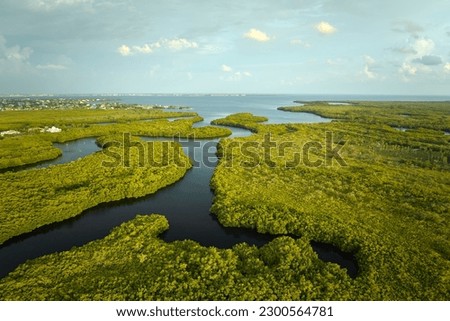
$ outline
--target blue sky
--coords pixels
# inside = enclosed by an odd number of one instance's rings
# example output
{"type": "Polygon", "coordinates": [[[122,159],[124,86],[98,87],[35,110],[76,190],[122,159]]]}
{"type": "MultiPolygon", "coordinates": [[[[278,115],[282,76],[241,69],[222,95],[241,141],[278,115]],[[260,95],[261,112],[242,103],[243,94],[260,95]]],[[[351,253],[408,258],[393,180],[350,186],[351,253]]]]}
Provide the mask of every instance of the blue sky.
{"type": "Polygon", "coordinates": [[[450,95],[450,0],[316,0],[260,0],[256,1],[172,0],[159,1],[131,0],[1,0],[0,5],[0,94],[25,93],[282,93],[305,94],[381,94],[450,95]]]}

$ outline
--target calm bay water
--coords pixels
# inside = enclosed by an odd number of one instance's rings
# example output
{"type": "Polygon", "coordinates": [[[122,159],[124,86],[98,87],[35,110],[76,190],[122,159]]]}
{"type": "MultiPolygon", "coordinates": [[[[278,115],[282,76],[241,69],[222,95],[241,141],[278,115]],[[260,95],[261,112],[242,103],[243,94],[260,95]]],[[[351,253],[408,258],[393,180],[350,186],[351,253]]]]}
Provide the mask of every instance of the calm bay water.
{"type": "Polygon", "coordinates": [[[307,122],[323,122],[328,120],[316,115],[310,114],[298,114],[281,112],[276,109],[279,107],[289,105],[295,105],[294,101],[296,96],[280,95],[265,95],[215,96],[205,95],[201,96],[191,95],[182,95],[178,96],[132,96],[114,97],[123,102],[133,104],[145,104],[152,105],[154,104],[166,106],[183,106],[190,107],[201,116],[205,119],[203,122],[196,124],[196,126],[204,126],[209,124],[212,120],[226,116],[230,114],[242,112],[249,112],[259,116],[264,116],[270,119],[268,123],[274,124],[278,123],[307,122]]]}
{"type": "MultiPolygon", "coordinates": [[[[256,231],[238,228],[224,228],[209,211],[214,197],[209,185],[215,166],[205,166],[205,162],[216,164],[218,159],[214,156],[217,140],[200,140],[201,146],[209,145],[209,151],[207,156],[203,148],[191,149],[192,141],[181,141],[185,152],[197,161],[203,159],[199,166],[193,168],[179,181],[151,195],[136,199],[105,203],[85,211],[77,217],[40,228],[30,233],[12,239],[0,247],[0,277],[4,276],[21,263],[46,254],[68,250],[75,246],[80,246],[94,240],[104,237],[115,227],[139,214],[161,213],[165,215],[169,221],[170,227],[161,237],[168,242],[188,239],[196,241],[205,246],[215,246],[221,248],[228,248],[240,242],[261,246],[278,236],[257,233],[256,231]]],[[[210,120],[237,112],[249,112],[268,117],[271,123],[296,122],[300,123],[329,121],[318,116],[305,113],[288,113],[275,110],[279,106],[292,105],[292,97],[268,96],[250,97],[246,96],[234,97],[189,97],[170,96],[172,97],[122,97],[123,101],[129,103],[189,106],[205,118],[203,125],[208,124],[210,120]]],[[[320,258],[326,261],[338,263],[353,277],[357,274],[357,263],[351,254],[342,252],[330,245],[318,243],[311,244],[320,258]]],[[[71,156],[76,159],[81,151],[86,153],[96,151],[95,139],[71,142],[62,146],[65,161],[69,161],[71,156]]],[[[233,129],[233,136],[245,136],[251,133],[242,129],[233,129]]],[[[149,141],[155,138],[144,138],[149,141]]]]}

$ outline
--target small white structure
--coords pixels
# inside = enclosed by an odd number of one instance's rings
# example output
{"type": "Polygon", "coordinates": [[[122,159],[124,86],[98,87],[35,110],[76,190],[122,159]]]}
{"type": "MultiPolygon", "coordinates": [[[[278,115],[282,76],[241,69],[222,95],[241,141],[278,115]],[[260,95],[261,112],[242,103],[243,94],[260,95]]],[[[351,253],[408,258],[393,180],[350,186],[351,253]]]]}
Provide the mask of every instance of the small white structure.
{"type": "Polygon", "coordinates": [[[0,136],[2,136],[2,137],[6,135],[13,135],[20,134],[20,132],[13,130],[7,130],[9,131],[4,131],[0,132],[0,136]]]}
{"type": "Polygon", "coordinates": [[[58,133],[62,131],[61,129],[54,126],[53,126],[50,128],[46,129],[46,132],[53,133],[58,133]]]}

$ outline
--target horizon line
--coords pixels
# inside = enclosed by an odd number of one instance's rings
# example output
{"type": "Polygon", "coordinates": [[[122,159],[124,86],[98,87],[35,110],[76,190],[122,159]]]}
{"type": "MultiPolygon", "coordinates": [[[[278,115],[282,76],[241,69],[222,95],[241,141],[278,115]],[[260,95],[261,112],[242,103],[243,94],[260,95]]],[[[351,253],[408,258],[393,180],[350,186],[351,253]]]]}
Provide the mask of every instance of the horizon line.
{"type": "Polygon", "coordinates": [[[0,97],[14,98],[15,97],[52,97],[75,96],[102,96],[106,97],[111,96],[182,96],[257,96],[312,96],[366,96],[393,97],[397,96],[416,97],[450,97],[450,94],[403,94],[399,93],[393,94],[344,93],[245,93],[231,92],[227,93],[213,92],[206,92],[202,93],[198,92],[185,93],[169,92],[147,92],[149,93],[141,92],[96,92],[94,93],[0,93],[0,97]]]}

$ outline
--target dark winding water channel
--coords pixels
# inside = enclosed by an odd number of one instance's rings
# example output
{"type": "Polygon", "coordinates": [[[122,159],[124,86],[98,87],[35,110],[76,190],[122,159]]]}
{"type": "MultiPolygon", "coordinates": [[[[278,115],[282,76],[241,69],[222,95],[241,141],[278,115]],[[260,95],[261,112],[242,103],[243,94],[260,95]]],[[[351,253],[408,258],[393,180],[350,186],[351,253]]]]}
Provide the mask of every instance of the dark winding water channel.
{"type": "MultiPolygon", "coordinates": [[[[94,207],[85,211],[77,217],[42,227],[34,231],[14,238],[3,244],[0,248],[0,277],[4,277],[22,263],[28,260],[52,253],[68,250],[75,246],[81,246],[91,241],[105,237],[115,226],[132,219],[138,214],[160,213],[166,216],[170,225],[169,230],[162,234],[161,238],[168,242],[189,239],[199,242],[202,246],[214,246],[220,248],[229,248],[238,243],[245,242],[252,245],[261,246],[273,240],[277,235],[260,234],[255,231],[241,228],[227,228],[222,226],[210,212],[214,196],[209,185],[217,160],[215,153],[218,140],[180,140],[186,154],[197,163],[181,180],[151,195],[139,198],[105,203],[94,207]]],[[[350,253],[343,252],[331,245],[322,243],[312,242],[312,246],[321,260],[329,262],[334,262],[347,269],[348,274],[354,278],[357,274],[357,265],[354,256],[350,253]]],[[[63,152],[63,156],[57,160],[51,161],[51,164],[66,162],[81,157],[98,150],[94,139],[90,138],[57,145],[63,152]]],[[[233,136],[243,136],[251,134],[247,130],[233,128],[233,136]]],[[[45,167],[50,163],[42,163],[35,167],[45,167]]],[[[148,141],[156,138],[143,138],[148,141]]]]}

